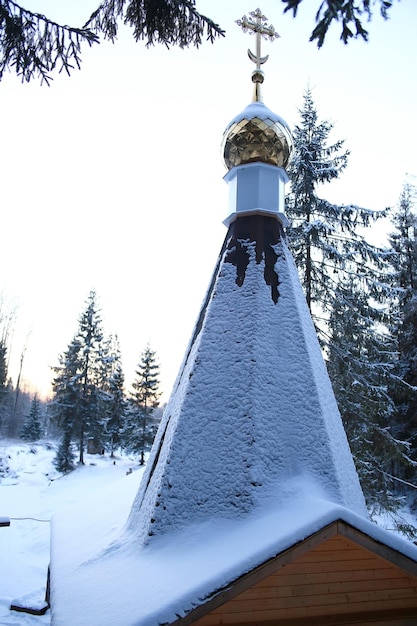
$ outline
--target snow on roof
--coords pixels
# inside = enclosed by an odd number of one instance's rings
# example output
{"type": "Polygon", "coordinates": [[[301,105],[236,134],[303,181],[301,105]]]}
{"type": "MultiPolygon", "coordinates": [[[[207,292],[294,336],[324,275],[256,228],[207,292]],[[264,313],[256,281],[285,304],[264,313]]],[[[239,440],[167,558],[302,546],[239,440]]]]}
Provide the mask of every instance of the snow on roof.
{"type": "Polygon", "coordinates": [[[229,229],[230,250],[225,251],[188,351],[175,389],[167,406],[144,478],[131,512],[129,526],[139,541],[148,541],[152,536],[212,517],[235,517],[248,511],[265,497],[276,497],[276,492],[284,491],[287,480],[299,474],[309,475],[323,487],[331,500],[367,516],[364,500],[339,413],[295,266],[285,242],[279,238],[276,247],[276,261],[267,269],[264,261],[256,262],[256,244],[252,241],[244,245],[242,255],[247,257],[242,286],[236,283],[237,274],[243,270],[233,261],[241,238],[234,234],[246,223],[251,228],[262,223],[267,230],[278,221],[268,217],[255,216],[238,219],[229,229]],[[276,304],[273,298],[271,285],[266,283],[265,273],[269,268],[277,274],[278,292],[276,304]]]}
{"type": "Polygon", "coordinates": [[[94,501],[56,516],[52,529],[51,568],[52,623],[56,626],[124,623],[144,626],[173,621],[215,591],[272,556],[339,517],[367,525],[365,503],[316,336],[294,264],[277,220],[260,215],[240,218],[231,224],[226,242],[164,416],[136,498],[111,486],[94,501]]]}
{"type": "Polygon", "coordinates": [[[253,509],[251,513],[236,520],[211,518],[175,533],[156,538],[151,546],[140,545],[124,531],[124,523],[132,501],[135,475],[117,481],[91,498],[57,515],[53,526],[52,545],[52,625],[57,626],[115,626],[154,626],[174,621],[205,601],[215,592],[247,572],[314,533],[333,521],[341,519],[375,539],[411,558],[417,560],[417,547],[344,508],[324,499],[320,487],[308,478],[301,476],[288,480],[285,492],[275,503],[253,509]]]}

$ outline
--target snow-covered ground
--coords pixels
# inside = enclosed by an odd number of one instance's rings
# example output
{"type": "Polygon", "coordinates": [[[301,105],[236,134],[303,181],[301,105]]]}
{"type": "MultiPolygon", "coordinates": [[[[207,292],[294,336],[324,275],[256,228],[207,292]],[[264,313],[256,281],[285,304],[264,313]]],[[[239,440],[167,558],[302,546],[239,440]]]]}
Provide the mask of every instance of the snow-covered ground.
{"type": "Polygon", "coordinates": [[[55,512],[117,479],[122,477],[132,470],[132,485],[135,490],[139,484],[142,472],[135,457],[117,456],[115,463],[108,456],[86,455],[86,465],[65,476],[56,472],[52,462],[55,455],[55,444],[28,444],[20,441],[0,440],[0,457],[10,469],[5,475],[0,473],[0,517],[10,517],[11,527],[0,527],[0,626],[28,625],[33,626],[50,624],[50,610],[42,617],[9,610],[11,602],[33,592],[34,598],[42,600],[45,592],[50,551],[50,518],[55,512]]]}
{"type": "MultiPolygon", "coordinates": [[[[48,566],[50,557],[50,519],[53,514],[88,498],[94,501],[93,494],[115,481],[123,480],[124,488],[128,488],[128,496],[132,501],[139,486],[143,471],[134,457],[118,456],[114,462],[108,456],[86,455],[86,465],[65,476],[57,473],[52,463],[55,453],[55,443],[29,444],[19,441],[1,440],[0,445],[0,456],[9,468],[7,472],[0,472],[0,517],[10,517],[11,527],[0,527],[0,626],[40,626],[49,625],[51,620],[49,609],[43,617],[10,610],[10,605],[14,599],[21,600],[29,594],[33,600],[43,601],[45,592],[48,566]]],[[[382,517],[377,521],[381,527],[390,528],[392,520],[382,517]]],[[[405,521],[415,524],[415,518],[408,514],[405,521]]],[[[78,507],[82,516],[83,508],[78,507]]],[[[112,502],[108,504],[111,512],[112,502]]],[[[178,568],[175,575],[178,579],[178,568]]]]}

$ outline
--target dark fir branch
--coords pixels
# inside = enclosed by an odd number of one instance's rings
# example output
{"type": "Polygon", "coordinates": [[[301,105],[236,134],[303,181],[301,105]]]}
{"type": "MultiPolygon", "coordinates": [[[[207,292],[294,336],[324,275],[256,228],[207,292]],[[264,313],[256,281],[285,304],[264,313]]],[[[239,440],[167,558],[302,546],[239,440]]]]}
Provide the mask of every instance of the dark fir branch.
{"type": "Polygon", "coordinates": [[[94,43],[98,43],[100,34],[112,41],[116,40],[119,22],[132,27],[135,41],[144,40],[148,46],[158,43],[183,47],[191,45],[199,46],[205,38],[212,43],[216,37],[224,35],[224,31],[214,22],[197,11],[193,0],[104,0],[93,13],[83,28],[75,28],[57,23],[40,14],[29,11],[12,0],[0,0],[0,81],[6,70],[16,73],[24,81],[28,82],[34,78],[40,78],[42,82],[49,84],[51,71],[66,71],[68,75],[75,67],[80,68],[82,44],[86,43],[90,46],[94,43]]]}
{"type": "Polygon", "coordinates": [[[113,42],[117,35],[119,21],[133,28],[135,41],[144,40],[148,46],[157,43],[161,43],[167,46],[177,45],[183,48],[191,45],[200,46],[204,37],[212,43],[216,37],[224,35],[224,31],[214,22],[196,10],[194,0],[129,0],[104,0],[91,16],[84,26],[102,34],[113,42]]]}
{"type": "Polygon", "coordinates": [[[36,77],[49,84],[51,72],[56,69],[60,72],[64,70],[69,74],[74,67],[80,68],[81,58],[81,44],[85,42],[91,45],[99,41],[97,35],[87,28],[74,28],[57,24],[41,14],[30,12],[11,0],[0,0],[0,80],[6,70],[14,72],[27,82],[36,77]]]}
{"type": "MultiPolygon", "coordinates": [[[[393,0],[325,0],[321,2],[315,17],[316,21],[316,25],[310,37],[310,41],[316,41],[319,48],[323,45],[325,38],[332,23],[336,22],[341,25],[341,31],[340,38],[346,45],[350,39],[359,37],[367,41],[369,34],[367,30],[364,26],[364,21],[369,22],[373,15],[373,5],[379,4],[380,13],[384,19],[388,19],[388,12],[393,3],[393,0]]],[[[281,0],[286,6],[284,12],[292,11],[294,18],[303,0],[281,0]]]]}

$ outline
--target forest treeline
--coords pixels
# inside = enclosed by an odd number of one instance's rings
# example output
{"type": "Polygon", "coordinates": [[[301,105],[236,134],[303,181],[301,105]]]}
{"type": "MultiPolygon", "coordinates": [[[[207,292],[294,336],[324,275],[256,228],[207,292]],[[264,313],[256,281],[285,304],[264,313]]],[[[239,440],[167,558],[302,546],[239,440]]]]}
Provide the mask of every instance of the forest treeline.
{"type": "MultiPolygon", "coordinates": [[[[342,141],[330,142],[334,125],[319,118],[311,90],[306,90],[300,112],[300,121],[293,131],[295,150],[289,169],[290,187],[286,200],[286,211],[290,224],[287,235],[321,345],[371,516],[389,513],[399,530],[414,536],[415,530],[400,517],[402,505],[409,505],[414,512],[417,507],[417,244],[416,189],[409,183],[400,189],[398,205],[376,211],[350,204],[337,205],[324,199],[326,185],[341,176],[348,163],[349,152],[342,141]],[[389,232],[385,246],[373,245],[369,239],[379,221],[389,232]]],[[[17,391],[7,376],[7,319],[0,316],[0,412],[3,436],[38,436],[36,428],[31,435],[31,424],[37,422],[36,411],[46,410],[48,429],[61,437],[56,463],[60,471],[70,471],[77,459],[81,463],[87,446],[113,454],[118,447],[138,453],[142,462],[156,431],[155,408],[158,403],[159,370],[155,354],[148,345],[141,355],[131,393],[126,393],[119,346],[116,337],[104,337],[96,293],[91,292],[79,320],[77,332],[53,370],[53,398],[45,409],[37,399],[20,394],[20,402],[26,398],[25,418],[17,433],[15,429],[17,391]]]]}
{"type": "Polygon", "coordinates": [[[65,351],[58,358],[58,364],[52,368],[52,399],[46,402],[33,395],[19,389],[19,382],[15,388],[7,375],[7,335],[5,329],[0,344],[0,433],[2,437],[19,437],[28,441],[36,441],[45,437],[60,439],[55,462],[57,470],[66,474],[75,468],[77,462],[84,464],[84,452],[97,453],[108,452],[112,458],[117,450],[137,454],[141,464],[145,463],[145,452],[149,450],[155,436],[161,413],[157,410],[159,402],[159,364],[155,353],[148,344],[142,351],[130,392],[126,392],[120,347],[117,337],[104,335],[96,292],[91,291],[85,304],[85,308],[79,318],[77,331],[65,351]]]}

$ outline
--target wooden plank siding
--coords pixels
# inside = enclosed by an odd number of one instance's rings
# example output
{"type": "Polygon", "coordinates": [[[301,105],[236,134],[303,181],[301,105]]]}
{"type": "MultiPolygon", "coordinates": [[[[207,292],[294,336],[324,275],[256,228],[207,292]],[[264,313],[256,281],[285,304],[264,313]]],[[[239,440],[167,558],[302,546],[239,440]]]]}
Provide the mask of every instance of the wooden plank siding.
{"type": "Polygon", "coordinates": [[[415,562],[367,537],[358,539],[356,530],[337,524],[326,532],[318,533],[302,544],[310,547],[305,551],[300,544],[243,577],[210,601],[176,623],[200,626],[216,626],[221,624],[261,626],[295,624],[305,625],[362,624],[417,625],[417,568],[415,562]]]}

